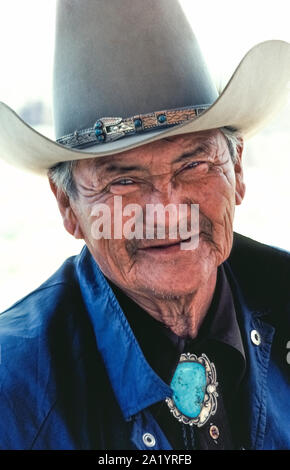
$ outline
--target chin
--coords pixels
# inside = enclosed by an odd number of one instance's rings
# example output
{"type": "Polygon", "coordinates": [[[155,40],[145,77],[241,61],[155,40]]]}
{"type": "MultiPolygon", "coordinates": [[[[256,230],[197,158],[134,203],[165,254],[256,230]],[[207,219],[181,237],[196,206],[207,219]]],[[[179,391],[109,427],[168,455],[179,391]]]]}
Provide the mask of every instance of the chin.
{"type": "Polygon", "coordinates": [[[138,287],[139,289],[156,298],[169,299],[175,299],[194,293],[200,285],[200,277],[193,277],[188,275],[178,276],[173,274],[173,275],[169,277],[160,275],[159,279],[154,276],[154,278],[146,276],[139,280],[138,287]],[[178,279],[178,282],[175,281],[178,279]]]}
{"type": "Polygon", "coordinates": [[[144,291],[147,295],[150,294],[150,297],[154,297],[155,299],[166,300],[176,300],[182,298],[187,295],[190,295],[195,293],[195,289],[194,288],[186,290],[183,289],[171,291],[167,289],[162,288],[162,286],[153,286],[146,285],[148,286],[144,286],[144,291]]]}
{"type": "Polygon", "coordinates": [[[160,290],[169,292],[175,292],[179,295],[184,295],[191,292],[205,282],[207,282],[209,278],[217,269],[216,260],[207,258],[205,259],[194,260],[189,258],[185,261],[173,260],[169,263],[145,263],[141,266],[138,267],[138,272],[136,278],[140,281],[138,283],[153,286],[156,291],[160,290]]]}

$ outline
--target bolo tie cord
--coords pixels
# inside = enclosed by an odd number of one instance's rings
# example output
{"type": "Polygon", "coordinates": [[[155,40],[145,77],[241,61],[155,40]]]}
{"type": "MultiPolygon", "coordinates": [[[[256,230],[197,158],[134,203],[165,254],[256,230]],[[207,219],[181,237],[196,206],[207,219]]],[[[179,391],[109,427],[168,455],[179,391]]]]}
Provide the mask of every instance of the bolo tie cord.
{"type": "Polygon", "coordinates": [[[184,425],[186,424],[182,423],[182,433],[185,446],[185,450],[193,450],[196,448],[195,445],[195,435],[194,426],[184,425]],[[188,440],[187,434],[187,430],[188,428],[189,438],[188,440]]]}

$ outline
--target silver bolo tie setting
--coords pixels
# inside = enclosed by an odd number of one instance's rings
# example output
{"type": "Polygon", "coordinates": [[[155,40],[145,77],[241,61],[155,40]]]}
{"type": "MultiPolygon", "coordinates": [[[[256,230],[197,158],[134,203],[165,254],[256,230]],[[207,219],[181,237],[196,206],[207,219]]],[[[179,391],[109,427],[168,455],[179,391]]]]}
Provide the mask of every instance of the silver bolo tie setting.
{"type": "Polygon", "coordinates": [[[218,395],[217,390],[218,385],[215,366],[204,353],[199,357],[190,353],[185,353],[181,355],[170,385],[173,392],[173,396],[165,400],[171,412],[176,419],[184,424],[192,426],[202,427],[217,411],[217,399],[218,395]]]}

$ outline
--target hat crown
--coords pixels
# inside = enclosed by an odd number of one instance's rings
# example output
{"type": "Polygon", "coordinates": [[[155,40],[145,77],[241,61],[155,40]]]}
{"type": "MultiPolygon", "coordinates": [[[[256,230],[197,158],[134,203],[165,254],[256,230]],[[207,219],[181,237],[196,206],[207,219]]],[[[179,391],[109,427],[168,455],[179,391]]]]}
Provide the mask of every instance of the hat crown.
{"type": "Polygon", "coordinates": [[[62,0],[58,2],[57,13],[54,71],[54,118],[56,139],[79,129],[91,127],[98,118],[109,116],[125,117],[167,109],[201,105],[213,103],[218,95],[204,61],[195,36],[178,1],[174,0],[81,0],[62,0]]]}

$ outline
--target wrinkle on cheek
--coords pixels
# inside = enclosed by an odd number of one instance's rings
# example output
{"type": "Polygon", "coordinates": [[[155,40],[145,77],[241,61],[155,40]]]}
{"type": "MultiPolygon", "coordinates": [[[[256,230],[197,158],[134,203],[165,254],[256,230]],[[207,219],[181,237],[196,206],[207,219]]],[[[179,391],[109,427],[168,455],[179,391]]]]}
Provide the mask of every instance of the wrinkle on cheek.
{"type": "Polygon", "coordinates": [[[235,189],[232,182],[225,184],[225,175],[222,171],[222,178],[219,178],[220,183],[207,186],[205,185],[203,190],[198,193],[203,195],[199,200],[200,213],[204,213],[209,219],[211,221],[213,230],[212,235],[212,248],[211,252],[213,256],[215,256],[217,265],[221,264],[229,255],[232,245],[233,223],[235,204],[235,189]]]}
{"type": "Polygon", "coordinates": [[[233,212],[231,206],[227,205],[226,204],[225,209],[218,219],[214,220],[214,232],[213,239],[214,237],[216,247],[219,254],[220,255],[218,261],[219,264],[225,260],[229,256],[232,245],[233,233],[233,212]]]}
{"type": "Polygon", "coordinates": [[[236,180],[235,179],[235,175],[234,166],[232,165],[229,167],[228,165],[227,167],[223,173],[228,185],[234,188],[235,188],[235,184],[236,180]]]}
{"type": "Polygon", "coordinates": [[[85,205],[91,205],[99,202],[103,202],[107,197],[109,193],[106,191],[101,190],[97,190],[92,187],[84,189],[79,189],[79,198],[83,203],[85,205]]]}
{"type": "Polygon", "coordinates": [[[106,179],[105,178],[105,172],[102,168],[96,169],[89,166],[83,170],[79,169],[79,174],[75,175],[75,179],[77,182],[77,188],[80,195],[84,198],[101,197],[104,192],[105,183],[106,179]]]}
{"type": "Polygon", "coordinates": [[[227,181],[228,185],[233,185],[234,179],[234,168],[232,163],[230,159],[228,158],[223,162],[219,162],[214,164],[212,170],[212,175],[215,176],[219,176],[223,177],[224,176],[227,181]]]}
{"type": "Polygon", "coordinates": [[[115,277],[120,282],[120,277],[125,285],[128,281],[128,277],[136,262],[136,256],[132,253],[130,254],[126,248],[124,242],[122,244],[118,243],[116,246],[112,246],[112,244],[107,245],[105,249],[102,250],[102,255],[107,271],[109,268],[110,275],[115,277]]]}
{"type": "Polygon", "coordinates": [[[216,206],[223,205],[230,205],[234,204],[235,196],[235,182],[234,175],[231,171],[227,172],[223,171],[223,169],[219,168],[217,173],[211,175],[211,177],[215,178],[215,182],[209,179],[201,184],[203,185],[198,187],[197,194],[201,195],[200,199],[200,203],[209,204],[209,201],[212,201],[212,204],[216,206]]]}

